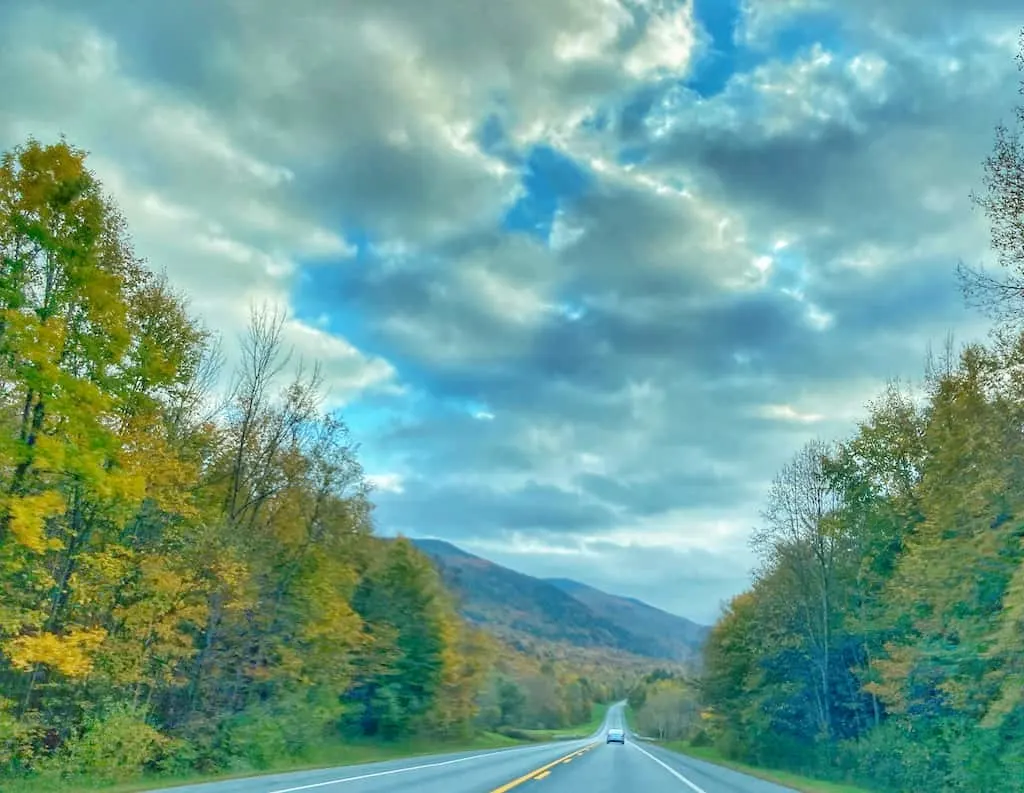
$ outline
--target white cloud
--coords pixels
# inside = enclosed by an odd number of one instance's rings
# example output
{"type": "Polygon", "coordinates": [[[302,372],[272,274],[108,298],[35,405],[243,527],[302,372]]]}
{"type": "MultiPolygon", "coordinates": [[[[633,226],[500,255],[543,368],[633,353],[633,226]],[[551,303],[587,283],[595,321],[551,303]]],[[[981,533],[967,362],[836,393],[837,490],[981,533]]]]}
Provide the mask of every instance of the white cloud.
{"type": "Polygon", "coordinates": [[[757,413],[766,418],[787,421],[793,421],[801,423],[819,423],[824,417],[818,413],[808,413],[800,412],[790,405],[782,404],[784,405],[765,405],[757,413]]]}
{"type": "MultiPolygon", "coordinates": [[[[296,177],[290,168],[253,152],[226,124],[207,110],[130,73],[116,40],[76,17],[47,11],[44,6],[28,5],[12,14],[0,38],[0,74],[6,87],[4,113],[0,114],[0,142],[13,145],[30,133],[47,142],[60,131],[69,133],[71,142],[90,151],[89,163],[125,213],[138,252],[189,296],[192,307],[209,326],[225,333],[229,355],[248,318],[249,303],[268,300],[287,308],[299,259],[352,256],[354,250],[341,235],[317,223],[291,204],[286,190],[296,177]]],[[[343,339],[292,320],[286,334],[299,353],[321,359],[331,402],[341,404],[363,389],[394,379],[394,370],[385,360],[364,356],[343,339]]]]}
{"type": "MultiPolygon", "coordinates": [[[[926,344],[951,326],[978,330],[959,311],[955,287],[940,289],[958,256],[974,262],[985,254],[986,228],[967,202],[995,121],[1016,97],[1012,58],[1016,40],[1002,29],[1011,0],[980,0],[981,12],[944,0],[916,20],[908,0],[745,0],[736,43],[759,61],[708,98],[688,85],[710,44],[688,0],[530,0],[493,4],[445,0],[330,3],[212,0],[194,20],[184,4],[82,3],[40,0],[0,9],[0,144],[64,133],[92,153],[90,161],[123,208],[139,251],[191,296],[193,308],[232,343],[254,301],[287,308],[286,341],[302,359],[321,361],[334,406],[386,407],[394,421],[364,440],[382,506],[404,498],[423,529],[474,532],[484,549],[570,572],[585,563],[598,581],[643,593],[646,576],[673,602],[730,595],[746,576],[745,538],[766,480],[809,435],[846,432],[888,376],[917,374],[926,344]],[[502,216],[524,194],[522,167],[534,143],[546,143],[591,171],[592,189],[557,206],[548,242],[500,232],[502,216]],[[808,10],[832,14],[842,47],[808,46],[795,56],[769,51],[772,36],[808,10]],[[440,501],[454,488],[489,512],[473,523],[440,501]],[[506,136],[485,147],[478,132],[489,118],[506,136]],[[501,526],[521,527],[513,543],[481,537],[501,526]],[[933,35],[936,24],[963,31],[963,42],[933,35]],[[166,31],[143,46],[140,30],[166,31]],[[360,347],[333,330],[352,327],[360,347]]],[[[562,185],[541,167],[533,176],[552,194],[562,185]]]]}
{"type": "Polygon", "coordinates": [[[627,71],[638,77],[645,78],[661,72],[681,76],[687,72],[693,57],[696,41],[692,2],[686,2],[663,13],[653,15],[647,24],[640,42],[627,56],[624,64],[627,71]]]}
{"type": "Polygon", "coordinates": [[[403,479],[402,475],[392,472],[387,473],[373,474],[366,475],[367,482],[376,490],[400,494],[404,492],[403,479]]]}
{"type": "Polygon", "coordinates": [[[366,356],[345,339],[295,319],[289,319],[283,327],[282,341],[293,349],[298,356],[306,361],[319,363],[329,407],[343,407],[355,397],[369,390],[382,388],[391,393],[401,393],[402,388],[395,383],[397,374],[393,366],[382,358],[366,356]]]}

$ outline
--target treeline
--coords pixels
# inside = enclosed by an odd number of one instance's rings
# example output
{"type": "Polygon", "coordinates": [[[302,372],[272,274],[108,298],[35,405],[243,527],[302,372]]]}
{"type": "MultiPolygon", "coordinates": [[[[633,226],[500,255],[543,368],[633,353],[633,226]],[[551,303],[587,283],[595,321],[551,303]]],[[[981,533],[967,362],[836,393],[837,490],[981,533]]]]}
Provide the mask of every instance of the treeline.
{"type": "Polygon", "coordinates": [[[986,194],[978,200],[992,221],[994,247],[1010,273],[1006,282],[968,273],[969,293],[997,310],[1002,321],[988,344],[972,344],[931,358],[921,390],[891,386],[868,408],[868,415],[851,437],[836,443],[811,442],[775,477],[755,542],[762,561],[751,590],[735,598],[711,634],[706,650],[702,696],[712,717],[708,734],[729,758],[858,782],[873,790],[912,793],[938,791],[1024,791],[1024,343],[1019,327],[1024,283],[1024,152],[1019,139],[1000,127],[995,152],[986,165],[986,194]]]}
{"type": "MultiPolygon", "coordinates": [[[[188,314],[186,302],[134,255],[122,217],[85,164],[85,154],[62,142],[48,147],[31,140],[0,159],[0,774],[85,774],[94,778],[130,776],[144,769],[173,773],[262,768],[328,741],[356,736],[395,739],[411,736],[465,737],[477,726],[481,703],[487,704],[498,649],[492,639],[462,622],[431,564],[408,541],[374,538],[368,487],[344,422],[322,408],[319,372],[291,366],[283,340],[284,319],[270,311],[254,312],[228,396],[216,399],[221,357],[216,339],[188,314]]],[[[558,687],[539,694],[560,710],[544,723],[577,718],[597,692],[552,669],[558,687]]],[[[512,707],[502,719],[528,717],[512,707]]]]}
{"type": "Polygon", "coordinates": [[[728,756],[758,764],[850,778],[880,789],[912,793],[919,791],[1024,790],[1024,703],[1022,699],[1024,587],[1024,444],[1024,336],[1011,343],[966,347],[959,356],[947,355],[930,371],[923,401],[894,386],[877,401],[855,435],[840,443],[810,442],[775,478],[757,542],[763,560],[752,590],[735,598],[712,632],[706,650],[703,694],[713,713],[715,740],[728,756]]]}
{"type": "Polygon", "coordinates": [[[630,692],[627,700],[630,725],[642,737],[663,741],[692,740],[699,734],[702,717],[699,687],[691,678],[666,670],[655,670],[636,684],[630,692]]]}
{"type": "Polygon", "coordinates": [[[477,723],[481,728],[516,737],[523,737],[523,730],[548,730],[587,724],[592,718],[595,704],[606,704],[622,698],[630,685],[629,674],[615,668],[586,662],[579,659],[562,663],[552,658],[536,658],[528,655],[503,653],[496,661],[481,697],[477,723]]]}

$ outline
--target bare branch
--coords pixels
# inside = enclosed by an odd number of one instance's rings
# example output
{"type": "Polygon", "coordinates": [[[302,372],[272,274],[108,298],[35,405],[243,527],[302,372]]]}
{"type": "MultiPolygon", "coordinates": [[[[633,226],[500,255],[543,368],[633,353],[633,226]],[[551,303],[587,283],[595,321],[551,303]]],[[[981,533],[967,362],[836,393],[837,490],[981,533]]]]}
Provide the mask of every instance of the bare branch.
{"type": "MultiPolygon", "coordinates": [[[[995,126],[995,138],[992,151],[984,162],[983,193],[971,193],[972,202],[983,210],[989,222],[991,245],[996,254],[997,264],[1007,273],[1002,277],[996,277],[971,268],[961,262],[957,269],[958,279],[965,298],[970,306],[980,309],[1002,323],[1019,324],[1024,316],[1024,202],[1024,144],[1019,131],[1000,123],[995,126]]],[[[1024,28],[1021,32],[1021,49],[1017,57],[1018,67],[1024,71],[1024,28]]],[[[1014,108],[1018,123],[1024,124],[1024,103],[1014,108]]],[[[1024,95],[1024,80],[1019,90],[1024,95]]]]}

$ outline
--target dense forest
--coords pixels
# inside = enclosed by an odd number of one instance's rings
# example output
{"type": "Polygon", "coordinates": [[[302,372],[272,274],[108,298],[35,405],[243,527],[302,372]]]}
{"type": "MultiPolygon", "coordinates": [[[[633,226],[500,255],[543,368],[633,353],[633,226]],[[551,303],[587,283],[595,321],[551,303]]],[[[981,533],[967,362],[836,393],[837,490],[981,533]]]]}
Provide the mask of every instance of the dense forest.
{"type": "Polygon", "coordinates": [[[1024,351],[1024,147],[1014,132],[1001,125],[984,171],[984,191],[974,199],[990,220],[993,247],[1006,278],[960,268],[968,298],[993,311],[996,320],[990,341],[929,356],[921,388],[893,384],[870,405],[855,432],[838,442],[811,441],[779,472],[772,485],[754,542],[761,561],[751,590],[733,599],[708,640],[702,691],[705,719],[690,721],[690,734],[736,760],[858,782],[871,790],[910,793],[941,791],[1024,791],[1024,351]]]}
{"type": "Polygon", "coordinates": [[[594,701],[614,695],[614,686],[553,662],[521,657],[462,621],[430,561],[408,541],[374,537],[370,494],[346,425],[323,407],[318,370],[292,361],[283,341],[284,316],[254,309],[236,372],[227,378],[218,340],[188,313],[186,301],[134,254],[123,218],[86,165],[86,154],[63,142],[45,146],[31,139],[0,160],[0,635],[0,774],[126,777],[144,769],[172,773],[263,768],[328,741],[362,736],[382,741],[426,735],[457,740],[485,727],[552,727],[588,721],[594,701]]]}

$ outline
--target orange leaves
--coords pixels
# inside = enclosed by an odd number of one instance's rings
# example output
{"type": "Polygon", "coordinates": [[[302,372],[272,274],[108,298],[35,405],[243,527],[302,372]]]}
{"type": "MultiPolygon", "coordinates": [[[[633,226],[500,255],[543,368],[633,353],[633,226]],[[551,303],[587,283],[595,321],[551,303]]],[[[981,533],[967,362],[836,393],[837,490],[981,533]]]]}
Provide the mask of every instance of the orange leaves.
{"type": "Polygon", "coordinates": [[[914,648],[890,642],[885,644],[886,657],[875,660],[872,664],[872,671],[876,672],[880,679],[864,684],[864,690],[878,697],[894,713],[904,713],[908,705],[905,693],[905,687],[919,655],[914,648]]]}

